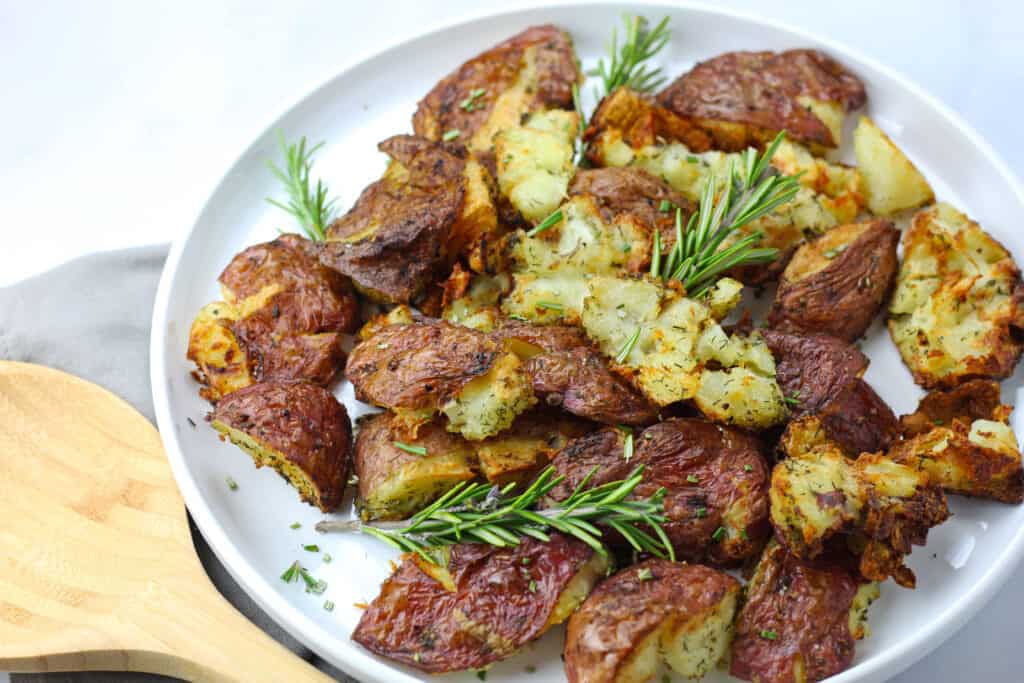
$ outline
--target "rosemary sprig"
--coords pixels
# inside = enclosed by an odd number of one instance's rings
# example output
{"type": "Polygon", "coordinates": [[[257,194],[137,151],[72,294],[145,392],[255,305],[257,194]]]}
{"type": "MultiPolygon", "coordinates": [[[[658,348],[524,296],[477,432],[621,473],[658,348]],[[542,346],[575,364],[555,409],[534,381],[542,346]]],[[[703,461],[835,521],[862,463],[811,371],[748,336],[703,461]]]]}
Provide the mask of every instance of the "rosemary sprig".
{"type": "Polygon", "coordinates": [[[358,520],[338,521],[325,520],[315,525],[319,532],[358,532],[373,536],[404,552],[412,552],[433,563],[440,562],[433,549],[463,542],[482,542],[498,547],[511,547],[527,536],[547,543],[553,530],[575,537],[603,555],[608,553],[601,541],[602,532],[598,524],[614,529],[637,551],[675,560],[673,548],[661,526],[666,520],[663,509],[664,489],[660,489],[647,499],[625,500],[642,480],[642,464],[625,479],[585,489],[597,468],[593,469],[558,507],[537,510],[533,507],[565,479],[551,467],[546,468],[526,490],[510,498],[514,483],[501,488],[487,484],[461,482],[406,522],[367,524],[358,520]]]}
{"type": "Polygon", "coordinates": [[[676,241],[672,250],[662,257],[660,253],[660,239],[656,238],[655,249],[656,262],[652,264],[651,275],[681,281],[690,297],[700,296],[725,272],[738,266],[771,262],[778,257],[778,249],[757,247],[763,237],[762,232],[756,231],[723,248],[723,243],[739,229],[793,199],[799,189],[799,177],[780,174],[769,162],[786,135],[781,131],[761,155],[755,149],[748,149],[740,155],[739,163],[730,162],[723,188],[716,198],[717,181],[712,173],[706,178],[702,191],[698,211],[693,214],[684,231],[681,210],[676,209],[676,241]]]}
{"type": "Polygon", "coordinates": [[[315,188],[311,187],[310,176],[313,155],[323,147],[323,141],[307,149],[307,139],[303,136],[298,143],[286,145],[283,135],[279,133],[279,143],[285,159],[285,169],[280,168],[272,161],[268,161],[269,168],[284,186],[288,197],[287,205],[272,198],[266,198],[268,202],[293,215],[309,239],[322,242],[326,236],[326,228],[333,216],[335,198],[328,199],[328,189],[318,178],[315,188]]]}
{"type": "Polygon", "coordinates": [[[603,94],[607,95],[622,85],[641,92],[650,92],[666,81],[659,68],[651,68],[644,63],[664,48],[671,36],[668,26],[668,16],[665,17],[651,30],[647,19],[638,15],[624,15],[625,37],[621,47],[618,43],[618,29],[613,29],[611,41],[608,46],[609,58],[607,64],[603,58],[599,60],[597,67],[587,75],[600,76],[603,87],[603,94]]]}

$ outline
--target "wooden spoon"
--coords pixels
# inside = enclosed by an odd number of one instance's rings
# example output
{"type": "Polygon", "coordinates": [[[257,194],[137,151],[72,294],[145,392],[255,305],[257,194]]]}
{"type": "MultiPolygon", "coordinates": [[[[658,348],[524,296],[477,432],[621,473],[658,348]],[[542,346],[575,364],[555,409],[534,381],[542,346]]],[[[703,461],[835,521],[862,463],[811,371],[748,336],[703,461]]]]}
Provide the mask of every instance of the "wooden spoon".
{"type": "Polygon", "coordinates": [[[327,681],[332,680],[270,638],[237,611],[214,588],[200,564],[192,544],[183,502],[173,478],[156,429],[128,404],[104,389],[59,371],[35,365],[0,361],[0,620],[0,670],[28,672],[82,670],[151,672],[196,681],[327,681]]]}

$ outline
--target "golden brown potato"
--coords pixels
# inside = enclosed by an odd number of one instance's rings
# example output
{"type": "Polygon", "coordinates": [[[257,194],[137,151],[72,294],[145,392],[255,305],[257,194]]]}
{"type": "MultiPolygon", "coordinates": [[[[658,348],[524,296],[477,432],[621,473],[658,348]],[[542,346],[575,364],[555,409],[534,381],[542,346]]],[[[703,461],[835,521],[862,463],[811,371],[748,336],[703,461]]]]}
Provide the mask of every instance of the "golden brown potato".
{"type": "Polygon", "coordinates": [[[1001,404],[999,385],[995,381],[972,380],[950,391],[933,391],[924,397],[915,413],[901,418],[903,431],[909,438],[894,445],[887,455],[895,461],[927,472],[932,480],[948,492],[993,499],[1009,503],[1024,503],[1024,474],[1017,438],[1007,422],[1012,408],[1001,404]]]}
{"type": "Polygon", "coordinates": [[[796,49],[783,52],[729,52],[700,63],[665,88],[657,97],[657,103],[710,134],[717,148],[736,152],[750,146],[760,146],[771,139],[781,130],[786,130],[791,138],[821,148],[839,147],[844,114],[864,106],[867,94],[860,79],[834,60],[817,50],[796,49]]]}
{"type": "Polygon", "coordinates": [[[729,575],[702,566],[652,559],[620,571],[599,584],[569,621],[563,657],[568,681],[572,683],[644,683],[654,678],[662,660],[674,671],[688,678],[700,678],[715,667],[728,650],[732,632],[732,621],[742,589],[739,582],[729,575]]]}
{"type": "Polygon", "coordinates": [[[491,332],[493,339],[508,340],[514,344],[513,348],[520,349],[525,359],[543,352],[555,352],[566,351],[583,346],[588,346],[590,343],[584,332],[578,327],[566,325],[536,325],[518,320],[505,318],[500,320],[491,332]]]}
{"type": "Polygon", "coordinates": [[[347,278],[321,265],[317,258],[317,244],[296,235],[285,235],[273,241],[252,246],[237,254],[220,276],[224,301],[210,303],[200,311],[191,327],[187,356],[198,366],[194,376],[203,386],[199,394],[213,402],[231,392],[259,381],[274,379],[306,379],[322,385],[330,383],[344,362],[340,333],[354,331],[359,321],[358,302],[347,278]]]}
{"type": "Polygon", "coordinates": [[[897,250],[900,234],[890,221],[878,220],[836,227],[796,249],[782,275],[768,320],[772,328],[807,333],[826,333],[852,343],[863,335],[885,303],[892,289],[898,267],[897,250]]]}
{"type": "Polygon", "coordinates": [[[826,541],[838,534],[850,535],[860,548],[860,573],[868,579],[881,581],[890,576],[900,585],[913,588],[915,581],[914,573],[902,563],[914,545],[924,545],[929,529],[948,519],[949,513],[942,490],[930,480],[927,473],[898,463],[878,453],[864,453],[853,462],[831,443],[800,453],[789,453],[772,471],[770,494],[770,515],[777,539],[793,554],[806,560],[820,556],[826,541]]]}
{"type": "Polygon", "coordinates": [[[736,622],[730,673],[738,678],[761,683],[810,683],[827,678],[848,668],[854,656],[855,641],[867,636],[867,608],[879,595],[879,586],[860,577],[852,558],[843,555],[811,561],[800,560],[772,542],[762,555],[746,593],[746,600],[736,622]]]}
{"type": "Polygon", "coordinates": [[[461,437],[446,430],[443,424],[431,423],[421,426],[414,437],[410,436],[401,420],[390,413],[381,413],[370,418],[361,424],[356,437],[354,456],[354,471],[358,478],[356,506],[363,521],[405,519],[431,503],[458,483],[477,478],[478,465],[473,445],[461,437]]]}
{"type": "Polygon", "coordinates": [[[767,491],[768,467],[754,438],[742,432],[697,419],[672,419],[649,427],[634,437],[634,453],[630,461],[625,459],[625,436],[621,429],[607,428],[587,435],[572,442],[556,456],[552,464],[565,479],[549,496],[555,501],[565,499],[593,469],[590,485],[595,486],[627,477],[638,465],[644,465],[643,479],[631,495],[644,499],[663,487],[667,490],[664,505],[667,522],[663,527],[679,558],[694,562],[705,561],[724,566],[733,566],[756,554],[769,536],[767,491]]]}
{"type": "Polygon", "coordinates": [[[340,505],[347,479],[352,446],[350,421],[345,408],[326,389],[305,381],[290,380],[263,382],[240,389],[222,398],[211,413],[211,426],[250,455],[258,467],[271,466],[297,489],[302,500],[328,512],[340,505]]]}
{"type": "Polygon", "coordinates": [[[1000,386],[998,382],[991,380],[970,380],[950,390],[934,390],[922,397],[915,412],[900,417],[900,427],[903,437],[910,438],[930,431],[936,426],[948,426],[959,420],[969,424],[976,420],[992,420],[1006,423],[1013,408],[1002,404],[1000,386]]]}
{"type": "Polygon", "coordinates": [[[1024,326],[1024,292],[1019,271],[1010,253],[975,222],[949,205],[941,203],[917,213],[903,239],[903,261],[889,309],[889,328],[891,335],[916,382],[926,388],[951,388],[968,379],[979,378],[1001,379],[1011,374],[1024,348],[1021,331],[1024,326]]]}
{"type": "Polygon", "coordinates": [[[922,174],[886,134],[868,117],[862,115],[854,132],[854,149],[858,167],[863,175],[868,209],[875,215],[888,215],[904,210],[918,207],[934,200],[934,192],[922,174]]]}
{"type": "Polygon", "coordinates": [[[438,412],[448,417],[448,429],[472,440],[480,440],[498,433],[510,426],[517,415],[536,403],[523,362],[502,343],[476,330],[443,322],[417,322],[386,327],[354,348],[346,365],[345,376],[353,385],[357,399],[395,411],[413,435],[417,426],[431,420],[438,412]]]}
{"type": "Polygon", "coordinates": [[[554,456],[572,440],[592,431],[595,427],[590,423],[539,408],[519,416],[510,428],[495,436],[472,444],[475,448],[481,474],[491,483],[502,486],[515,481],[520,492],[551,462],[554,456]]]}
{"type": "Polygon", "coordinates": [[[485,154],[491,151],[493,137],[501,131],[519,124],[523,117],[529,113],[551,109],[573,110],[572,85],[581,79],[571,38],[568,33],[552,25],[544,25],[529,28],[469,60],[436,84],[419,104],[413,119],[415,134],[431,140],[442,140],[446,134],[476,154],[485,154]]]}
{"type": "Polygon", "coordinates": [[[570,350],[545,352],[532,357],[525,364],[531,378],[534,394],[547,405],[560,408],[574,415],[605,424],[643,425],[655,421],[658,415],[657,408],[626,381],[611,372],[602,356],[588,346],[579,346],[570,350]]]}
{"type": "Polygon", "coordinates": [[[665,182],[638,168],[628,167],[609,167],[605,168],[579,169],[573,178],[568,189],[569,196],[584,194],[594,198],[605,220],[610,221],[621,215],[629,215],[650,229],[659,231],[664,254],[674,247],[676,237],[675,225],[677,208],[682,210],[682,224],[684,228],[695,208],[693,202],[674,190],[665,182]]]}
{"type": "Polygon", "coordinates": [[[591,117],[589,125],[584,134],[584,140],[588,143],[587,154],[589,161],[596,166],[619,165],[606,163],[602,153],[609,143],[621,141],[629,147],[638,149],[655,143],[660,140],[683,143],[694,152],[702,152],[711,148],[712,142],[711,137],[693,123],[677,116],[669,110],[655,103],[654,98],[625,87],[619,87],[601,100],[591,117]]]}
{"type": "Polygon", "coordinates": [[[483,668],[508,657],[553,626],[568,618],[608,569],[608,560],[581,542],[555,532],[547,544],[528,537],[512,548],[497,548],[481,544],[461,544],[445,550],[440,567],[413,555],[407,555],[363,614],[351,638],[374,653],[430,673],[483,668]]]}
{"type": "Polygon", "coordinates": [[[472,251],[480,240],[493,239],[497,234],[497,217],[491,194],[492,179],[480,162],[466,158],[438,143],[408,135],[398,135],[380,143],[379,148],[392,158],[382,178],[367,187],[349,212],[331,223],[320,257],[323,263],[349,276],[363,293],[377,301],[396,303],[414,303],[423,296],[428,286],[443,279],[457,256],[472,251]]]}

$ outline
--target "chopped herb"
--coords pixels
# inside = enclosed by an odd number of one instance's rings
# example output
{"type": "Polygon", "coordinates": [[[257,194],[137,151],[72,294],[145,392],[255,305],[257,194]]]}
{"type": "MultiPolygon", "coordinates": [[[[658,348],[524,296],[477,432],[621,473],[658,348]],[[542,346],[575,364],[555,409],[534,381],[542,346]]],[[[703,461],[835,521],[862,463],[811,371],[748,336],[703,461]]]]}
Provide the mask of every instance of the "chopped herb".
{"type": "Polygon", "coordinates": [[[686,478],[687,482],[695,484],[699,482],[699,478],[694,474],[689,474],[686,478]]]}
{"type": "Polygon", "coordinates": [[[794,395],[784,397],[785,402],[790,405],[795,406],[800,406],[800,392],[798,391],[793,394],[794,395]]]}
{"type": "Polygon", "coordinates": [[[661,681],[661,683],[671,683],[671,676],[668,674],[663,674],[661,681]]]}
{"type": "Polygon", "coordinates": [[[294,530],[298,529],[302,526],[300,522],[294,522],[290,525],[290,529],[294,530]]]}
{"type": "Polygon", "coordinates": [[[484,670],[478,670],[476,673],[477,678],[482,681],[485,681],[487,677],[487,672],[484,670]]]}
{"type": "Polygon", "coordinates": [[[285,571],[280,577],[284,582],[289,583],[293,582],[296,578],[301,568],[299,563],[296,559],[285,571]]]}
{"type": "Polygon", "coordinates": [[[473,90],[472,90],[466,98],[460,102],[459,107],[466,111],[471,112],[477,108],[482,108],[482,105],[475,101],[486,94],[486,90],[482,88],[478,88],[473,90]]]}
{"type": "Polygon", "coordinates": [[[196,428],[196,424],[194,420],[190,417],[187,417],[186,419],[190,426],[194,429],[196,428]]]}
{"type": "Polygon", "coordinates": [[[749,540],[749,537],[745,528],[740,531],[740,536],[745,540],[749,540]]]}
{"type": "Polygon", "coordinates": [[[832,259],[843,252],[849,246],[844,244],[828,250],[824,252],[824,256],[828,259],[832,259]]]}
{"type": "Polygon", "coordinates": [[[508,318],[519,321],[524,322],[528,322],[527,318],[521,315],[517,314],[509,314],[508,318]]]}
{"type": "Polygon", "coordinates": [[[335,607],[335,603],[329,600],[326,600],[323,605],[323,609],[329,612],[333,611],[335,607]]]}
{"type": "Polygon", "coordinates": [[[400,450],[413,454],[421,456],[427,456],[427,447],[410,445],[399,441],[393,441],[393,445],[400,450]]]}
{"type": "Polygon", "coordinates": [[[745,464],[744,467],[744,471],[749,472],[751,472],[753,469],[752,465],[749,464],[745,464]]]}
{"type": "Polygon", "coordinates": [[[655,230],[654,234],[653,243],[650,272],[651,278],[657,278],[660,276],[660,272],[662,259],[662,247],[660,234],[660,230],[655,230]]]}
{"type": "Polygon", "coordinates": [[[703,518],[707,516],[707,507],[698,507],[695,512],[695,516],[698,518],[703,518]]]}
{"type": "Polygon", "coordinates": [[[554,211],[533,228],[526,233],[528,237],[533,237],[551,228],[563,220],[564,215],[560,208],[554,211]]]}
{"type": "Polygon", "coordinates": [[[565,307],[561,304],[556,302],[541,301],[537,301],[536,306],[538,308],[559,311],[563,311],[565,307]]]}
{"type": "Polygon", "coordinates": [[[659,211],[663,213],[668,213],[671,209],[672,205],[670,201],[664,198],[659,204],[659,211]]]}
{"type": "Polygon", "coordinates": [[[712,535],[712,540],[719,541],[724,535],[725,537],[726,532],[725,527],[719,526],[712,535]]]}
{"type": "Polygon", "coordinates": [[[774,630],[760,630],[760,636],[765,639],[770,640],[776,640],[778,636],[774,630]]]}
{"type": "Polygon", "coordinates": [[[700,159],[696,156],[691,154],[692,155],[687,155],[686,159],[688,163],[695,164],[696,164],[700,163],[700,159]]]}
{"type": "Polygon", "coordinates": [[[642,329],[638,326],[634,332],[621,349],[615,359],[617,363],[622,364],[626,361],[637,343],[642,329]]]}
{"type": "Polygon", "coordinates": [[[536,672],[536,666],[532,665],[526,665],[525,670],[526,672],[531,674],[536,672]]]}
{"type": "Polygon", "coordinates": [[[637,579],[643,582],[649,581],[653,579],[653,574],[650,569],[645,567],[640,569],[637,574],[637,579]]]}
{"type": "Polygon", "coordinates": [[[318,595],[322,594],[327,589],[327,583],[322,580],[318,580],[311,576],[304,568],[300,567],[299,570],[299,574],[306,586],[306,592],[318,595]]]}
{"type": "Polygon", "coordinates": [[[325,553],[322,559],[324,563],[330,563],[333,559],[332,555],[328,553],[325,553]]]}
{"type": "Polygon", "coordinates": [[[944,421],[941,419],[934,419],[933,422],[936,425],[940,426],[944,424],[944,421]]]}
{"type": "Polygon", "coordinates": [[[461,135],[461,131],[457,129],[452,129],[445,132],[442,136],[442,140],[446,142],[451,141],[457,139],[461,135]]]}
{"type": "Polygon", "coordinates": [[[531,580],[529,583],[528,588],[531,593],[536,593],[536,588],[537,588],[535,580],[531,580]]]}
{"type": "Polygon", "coordinates": [[[627,253],[631,252],[632,246],[631,244],[625,244],[622,248],[623,253],[627,253]]]}
{"type": "Polygon", "coordinates": [[[239,487],[237,483],[231,476],[227,476],[225,479],[227,485],[230,490],[234,491],[238,490],[239,487]]]}
{"type": "Polygon", "coordinates": [[[525,565],[529,565],[532,561],[530,557],[523,557],[521,561],[521,564],[525,565]]]}
{"type": "Polygon", "coordinates": [[[303,548],[305,551],[312,552],[316,553],[317,552],[321,552],[319,546],[315,544],[311,544],[307,545],[304,545],[303,548]]]}
{"type": "Polygon", "coordinates": [[[624,461],[628,463],[632,458],[634,454],[634,434],[632,428],[620,426],[620,429],[624,430],[626,434],[624,444],[624,450],[623,455],[624,461]]]}

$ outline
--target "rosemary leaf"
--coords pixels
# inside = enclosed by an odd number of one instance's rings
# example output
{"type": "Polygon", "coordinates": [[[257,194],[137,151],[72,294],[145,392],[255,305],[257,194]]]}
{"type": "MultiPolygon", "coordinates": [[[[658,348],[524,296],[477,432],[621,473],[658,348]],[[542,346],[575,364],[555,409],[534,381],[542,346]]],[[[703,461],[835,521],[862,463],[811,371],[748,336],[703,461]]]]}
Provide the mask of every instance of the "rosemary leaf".
{"type": "Polygon", "coordinates": [[[318,179],[314,189],[311,185],[310,176],[313,155],[323,147],[323,141],[307,149],[307,141],[305,137],[300,138],[299,143],[287,144],[279,131],[279,144],[285,160],[285,168],[280,168],[272,161],[268,162],[270,170],[283,184],[288,197],[287,203],[283,203],[272,198],[266,198],[269,203],[293,215],[308,238],[314,241],[323,241],[326,237],[326,229],[333,216],[335,199],[328,199],[328,188],[318,179]]]}

